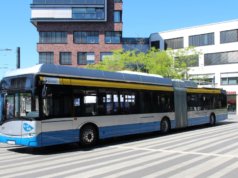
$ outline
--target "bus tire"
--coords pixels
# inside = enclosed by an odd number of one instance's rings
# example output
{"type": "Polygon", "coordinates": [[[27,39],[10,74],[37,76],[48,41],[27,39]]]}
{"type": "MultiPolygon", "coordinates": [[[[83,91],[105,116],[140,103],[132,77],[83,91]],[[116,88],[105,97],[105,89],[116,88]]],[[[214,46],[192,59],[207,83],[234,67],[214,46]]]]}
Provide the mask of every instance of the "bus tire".
{"type": "Polygon", "coordinates": [[[89,147],[93,146],[97,143],[98,139],[98,130],[96,126],[89,124],[90,125],[86,125],[81,128],[80,135],[80,143],[84,146],[89,147]]]}
{"type": "Polygon", "coordinates": [[[216,119],[215,114],[211,114],[210,117],[210,124],[209,122],[210,126],[215,126],[216,124],[216,119]]]}
{"type": "Polygon", "coordinates": [[[164,118],[161,120],[160,127],[160,132],[163,134],[167,134],[170,130],[170,122],[168,118],[164,118]]]}

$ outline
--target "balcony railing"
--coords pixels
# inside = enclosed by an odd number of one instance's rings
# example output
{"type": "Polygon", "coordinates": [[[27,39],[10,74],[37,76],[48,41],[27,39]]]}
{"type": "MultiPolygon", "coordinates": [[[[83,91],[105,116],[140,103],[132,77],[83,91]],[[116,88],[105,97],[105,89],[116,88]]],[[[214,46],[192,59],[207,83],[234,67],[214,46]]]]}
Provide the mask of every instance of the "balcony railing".
{"type": "Polygon", "coordinates": [[[33,5],[103,5],[105,4],[105,0],[33,0],[33,5]]]}

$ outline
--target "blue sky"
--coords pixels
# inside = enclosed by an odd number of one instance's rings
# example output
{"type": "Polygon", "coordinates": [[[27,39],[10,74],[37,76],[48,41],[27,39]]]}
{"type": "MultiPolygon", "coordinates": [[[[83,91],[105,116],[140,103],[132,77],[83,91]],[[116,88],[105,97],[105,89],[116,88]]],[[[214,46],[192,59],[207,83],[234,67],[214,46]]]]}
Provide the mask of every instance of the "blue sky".
{"type": "MultiPolygon", "coordinates": [[[[156,0],[124,0],[123,11],[123,37],[148,37],[151,33],[187,27],[236,19],[238,19],[238,12],[237,10],[238,4],[237,0],[173,0],[166,1],[156,0]]],[[[21,46],[21,67],[28,67],[38,63],[38,55],[36,51],[36,44],[38,41],[38,34],[35,27],[30,22],[30,15],[31,17],[30,6],[32,0],[1,0],[0,11],[0,21],[1,23],[0,27],[0,78],[2,77],[3,73],[16,68],[16,48],[21,46]],[[11,48],[13,51],[1,51],[1,49],[11,48]]]]}

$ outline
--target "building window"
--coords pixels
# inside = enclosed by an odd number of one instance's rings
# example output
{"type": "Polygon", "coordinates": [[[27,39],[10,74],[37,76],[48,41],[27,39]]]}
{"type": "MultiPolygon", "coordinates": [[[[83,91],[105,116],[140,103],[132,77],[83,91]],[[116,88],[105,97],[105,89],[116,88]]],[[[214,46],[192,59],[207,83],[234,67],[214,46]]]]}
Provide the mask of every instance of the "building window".
{"type": "Polygon", "coordinates": [[[63,5],[61,4],[66,5],[103,5],[105,4],[105,0],[33,0],[33,4],[36,5],[42,5],[46,4],[47,5],[63,5]]]}
{"type": "Polygon", "coordinates": [[[189,75],[189,80],[191,80],[198,84],[199,85],[215,85],[215,74],[192,74],[194,75],[189,75]]]}
{"type": "Polygon", "coordinates": [[[185,63],[187,67],[198,67],[199,65],[199,55],[189,55],[187,56],[175,57],[175,60],[177,60],[182,63],[185,63]]]}
{"type": "Polygon", "coordinates": [[[160,41],[159,40],[157,41],[152,41],[151,44],[151,48],[153,48],[153,47],[157,49],[160,49],[160,41]]]}
{"type": "Polygon", "coordinates": [[[72,64],[72,60],[71,57],[71,55],[72,57],[71,52],[60,52],[60,64],[63,65],[71,65],[72,64]]]}
{"type": "Polygon", "coordinates": [[[39,33],[40,35],[39,43],[67,43],[67,32],[41,32],[39,33]]]}
{"type": "Polygon", "coordinates": [[[214,53],[205,54],[204,57],[204,62],[205,66],[214,65],[227,64],[238,63],[238,51],[232,51],[228,52],[214,53]]]}
{"type": "Polygon", "coordinates": [[[121,23],[122,21],[122,11],[114,11],[114,22],[117,23],[121,23]]]}
{"type": "Polygon", "coordinates": [[[206,34],[203,34],[199,35],[189,36],[189,46],[196,46],[194,47],[199,46],[214,45],[214,33],[210,33],[206,34]]]}
{"type": "Polygon", "coordinates": [[[183,37],[179,37],[181,38],[167,39],[165,41],[165,50],[170,48],[173,49],[179,49],[184,47],[184,41],[183,37]]]}
{"type": "Polygon", "coordinates": [[[111,57],[113,54],[112,52],[101,52],[100,55],[100,60],[102,61],[107,58],[111,57]]]}
{"type": "Polygon", "coordinates": [[[238,42],[238,30],[227,30],[229,31],[224,31],[220,32],[220,42],[221,44],[225,43],[238,42]]]}
{"type": "Polygon", "coordinates": [[[74,32],[74,43],[83,44],[98,44],[99,42],[99,32],[74,32]]]}
{"type": "Polygon", "coordinates": [[[221,76],[221,85],[238,85],[238,73],[222,73],[221,76]]]}
{"type": "Polygon", "coordinates": [[[120,44],[121,42],[122,33],[120,32],[106,32],[105,39],[105,43],[108,44],[120,44]]]}
{"type": "Polygon", "coordinates": [[[95,63],[95,54],[92,52],[78,52],[77,57],[77,61],[78,65],[82,65],[93,64],[95,63]]]}
{"type": "Polygon", "coordinates": [[[86,20],[104,20],[105,18],[104,8],[85,7],[82,7],[78,8],[73,8],[72,13],[72,17],[73,19],[86,20]]]}
{"type": "Polygon", "coordinates": [[[53,64],[54,62],[54,53],[52,52],[39,52],[39,64],[53,64]]]}

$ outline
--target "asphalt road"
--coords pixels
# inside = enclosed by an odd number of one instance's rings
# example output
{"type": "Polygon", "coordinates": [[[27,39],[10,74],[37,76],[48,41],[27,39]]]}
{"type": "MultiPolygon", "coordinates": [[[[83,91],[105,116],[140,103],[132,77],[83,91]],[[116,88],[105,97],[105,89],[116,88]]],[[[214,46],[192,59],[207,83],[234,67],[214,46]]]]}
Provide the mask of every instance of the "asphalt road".
{"type": "Polygon", "coordinates": [[[0,144],[0,177],[16,178],[20,177],[29,178],[44,177],[48,178],[53,177],[78,177],[82,178],[91,177],[104,178],[108,177],[112,178],[117,177],[134,178],[145,177],[149,178],[160,177],[187,178],[196,177],[200,178],[209,177],[222,177],[227,178],[232,177],[237,178],[238,174],[238,117],[234,115],[230,115],[228,120],[218,124],[214,127],[205,126],[195,127],[179,130],[172,131],[169,135],[164,136],[158,133],[132,136],[103,141],[95,148],[89,149],[84,149],[75,144],[51,147],[40,149],[32,149],[0,144]]]}

